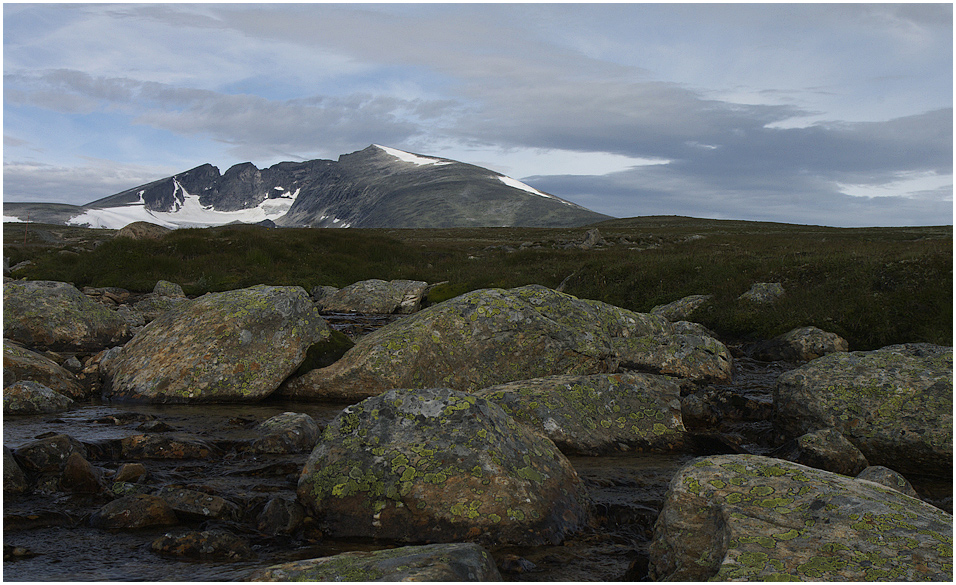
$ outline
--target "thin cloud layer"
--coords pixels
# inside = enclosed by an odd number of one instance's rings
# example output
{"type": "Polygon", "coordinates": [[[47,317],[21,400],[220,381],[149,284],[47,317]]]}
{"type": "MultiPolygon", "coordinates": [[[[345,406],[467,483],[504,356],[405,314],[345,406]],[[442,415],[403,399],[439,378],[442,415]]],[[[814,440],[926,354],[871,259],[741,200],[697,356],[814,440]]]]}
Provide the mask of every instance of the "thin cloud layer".
{"type": "Polygon", "coordinates": [[[486,166],[603,213],[621,217],[666,214],[836,225],[904,225],[952,222],[952,5],[261,5],[4,5],[4,199],[82,203],[210,161],[224,169],[248,160],[262,167],[284,160],[331,158],[376,143],[486,166]]]}

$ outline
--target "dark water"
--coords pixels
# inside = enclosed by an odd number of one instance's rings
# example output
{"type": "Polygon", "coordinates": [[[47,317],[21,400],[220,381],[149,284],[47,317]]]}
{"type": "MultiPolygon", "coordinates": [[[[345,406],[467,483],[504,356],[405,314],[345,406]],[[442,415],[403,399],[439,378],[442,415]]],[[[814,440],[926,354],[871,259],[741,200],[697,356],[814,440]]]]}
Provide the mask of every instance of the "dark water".
{"type": "MultiPolygon", "coordinates": [[[[150,544],[170,528],[110,532],[89,527],[89,515],[109,500],[106,496],[70,495],[56,492],[38,493],[4,501],[4,581],[225,581],[246,579],[252,570],[287,561],[332,555],[347,551],[387,548],[391,543],[330,540],[308,531],[293,537],[264,535],[255,531],[254,515],[270,497],[281,495],[293,500],[299,472],[308,454],[253,456],[240,447],[253,438],[255,424],[285,411],[307,413],[323,426],[348,405],[267,401],[251,405],[166,405],[88,404],[54,415],[3,418],[4,445],[12,449],[47,433],[64,433],[91,445],[144,432],[138,428],[148,419],[164,422],[180,434],[214,443],[223,454],[206,460],[143,460],[155,485],[174,485],[216,493],[251,510],[241,522],[189,523],[190,530],[224,527],[248,539],[258,558],[246,562],[203,562],[163,557],[151,551],[150,544]],[[27,555],[7,555],[17,546],[27,555]]],[[[647,552],[655,521],[671,478],[696,453],[660,454],[630,452],[598,457],[569,458],[590,492],[597,521],[595,527],[572,537],[560,546],[491,548],[497,563],[513,569],[502,573],[503,579],[521,581],[595,581],[638,580],[646,576],[647,552]]],[[[734,384],[708,388],[728,403],[759,413],[768,402],[775,378],[793,365],[757,362],[743,358],[735,360],[734,384]]],[[[706,429],[699,441],[702,452],[731,452],[736,448],[760,454],[770,451],[771,428],[768,421],[743,419],[706,429]]],[[[111,471],[122,463],[114,461],[91,461],[111,471]]],[[[358,335],[381,324],[359,325],[358,335]]]]}

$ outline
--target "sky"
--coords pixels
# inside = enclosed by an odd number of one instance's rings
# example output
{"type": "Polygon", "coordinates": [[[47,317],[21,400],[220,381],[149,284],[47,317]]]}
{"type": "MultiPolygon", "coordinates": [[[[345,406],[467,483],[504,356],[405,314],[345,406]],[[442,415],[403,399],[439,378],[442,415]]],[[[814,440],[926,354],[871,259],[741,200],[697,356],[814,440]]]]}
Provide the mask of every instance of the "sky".
{"type": "Polygon", "coordinates": [[[3,4],[3,199],[82,204],[210,162],[222,170],[247,161],[261,168],[283,161],[330,159],[377,144],[483,166],[602,213],[617,217],[669,215],[854,227],[953,224],[953,4],[458,4],[271,4],[3,4]]]}

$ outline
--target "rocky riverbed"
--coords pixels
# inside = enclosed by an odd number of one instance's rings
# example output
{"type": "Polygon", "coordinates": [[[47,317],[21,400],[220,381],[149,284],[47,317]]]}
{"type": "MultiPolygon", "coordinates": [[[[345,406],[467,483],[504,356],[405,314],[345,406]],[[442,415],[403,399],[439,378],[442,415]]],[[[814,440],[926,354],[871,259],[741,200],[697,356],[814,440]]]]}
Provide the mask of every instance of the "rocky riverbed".
{"type": "MultiPolygon", "coordinates": [[[[9,580],[283,580],[287,579],[576,580],[750,578],[945,580],[952,577],[952,349],[911,343],[871,352],[847,352],[832,335],[809,327],[760,344],[724,345],[699,325],[576,299],[541,287],[478,291],[402,317],[318,317],[321,298],[294,287],[258,287],[187,300],[166,283],[131,307],[115,289],[105,312],[82,309],[97,291],[78,295],[61,284],[5,284],[4,342],[4,577],[9,580]],[[95,354],[95,345],[124,344],[95,354]]],[[[408,300],[404,281],[397,301],[408,300]]]]}

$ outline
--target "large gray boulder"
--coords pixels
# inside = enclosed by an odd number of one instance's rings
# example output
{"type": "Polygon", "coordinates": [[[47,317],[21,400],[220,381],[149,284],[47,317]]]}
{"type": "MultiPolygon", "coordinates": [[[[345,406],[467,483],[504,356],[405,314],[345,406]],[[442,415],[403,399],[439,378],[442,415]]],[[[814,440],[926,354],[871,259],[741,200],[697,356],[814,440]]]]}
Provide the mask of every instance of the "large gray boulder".
{"type": "Polygon", "coordinates": [[[328,326],[318,313],[305,290],[300,287],[276,287],[260,285],[249,288],[205,295],[171,310],[149,324],[129,342],[117,356],[105,365],[111,381],[109,395],[114,398],[163,403],[255,401],[269,395],[302,363],[310,346],[328,339],[330,335],[328,326]]]}
{"type": "Polygon", "coordinates": [[[953,581],[952,554],[953,531],[952,516],[928,504],[881,485],[772,458],[749,455],[723,455],[698,459],[685,466],[674,476],[655,527],[650,552],[650,577],[655,580],[687,581],[768,580],[851,581],[953,581]]]}
{"type": "Polygon", "coordinates": [[[669,377],[649,374],[624,373],[583,376],[556,376],[513,382],[476,391],[476,395],[481,396],[498,405],[517,420],[548,436],[566,454],[596,455],[626,448],[657,451],[672,451],[684,447],[686,431],[682,422],[679,384],[669,377]]]}
{"type": "Polygon", "coordinates": [[[408,314],[418,311],[429,287],[427,283],[422,281],[402,280],[383,281],[377,278],[354,283],[319,299],[322,310],[329,312],[348,312],[386,314],[408,314]]]}
{"type": "Polygon", "coordinates": [[[247,579],[253,581],[361,581],[368,582],[381,581],[388,582],[411,581],[444,582],[501,581],[501,576],[490,554],[479,545],[470,543],[451,543],[403,547],[374,551],[355,551],[327,557],[291,562],[256,571],[247,579]]]}
{"type": "Polygon", "coordinates": [[[903,473],[951,477],[953,450],[953,389],[952,348],[925,344],[907,344],[886,347],[875,351],[830,354],[779,376],[774,389],[773,423],[777,429],[792,437],[831,427],[836,429],[860,450],[871,465],[882,465],[903,473]]]}
{"type": "Polygon", "coordinates": [[[19,381],[3,389],[3,414],[8,415],[26,415],[45,414],[66,411],[73,405],[73,400],[54,391],[42,384],[30,381],[19,381]]]}
{"type": "Polygon", "coordinates": [[[664,318],[625,310],[598,301],[582,300],[535,284],[510,290],[492,289],[473,291],[396,321],[366,336],[333,365],[312,371],[285,384],[281,392],[286,396],[303,399],[335,399],[358,400],[392,388],[421,388],[442,386],[471,391],[501,383],[560,374],[584,375],[634,369],[678,376],[698,380],[726,380],[730,378],[731,358],[727,348],[715,339],[701,335],[677,333],[673,325],[664,318]]]}
{"type": "Polygon", "coordinates": [[[17,381],[29,380],[40,383],[58,393],[73,399],[82,399],[87,397],[88,392],[72,373],[47,357],[14,344],[5,339],[3,343],[3,366],[6,376],[8,372],[17,381]]]}
{"type": "Polygon", "coordinates": [[[130,336],[129,328],[124,320],[106,307],[91,300],[71,284],[52,281],[12,281],[4,283],[3,318],[3,335],[27,346],[47,349],[83,352],[96,351],[125,342],[130,336]]]}
{"type": "Polygon", "coordinates": [[[334,537],[376,537],[414,543],[470,541],[532,545],[558,542],[589,524],[590,510],[585,489],[575,470],[550,440],[527,429],[487,400],[467,393],[441,389],[392,390],[347,408],[330,423],[306,463],[298,482],[298,499],[321,525],[324,533],[334,537]]]}

